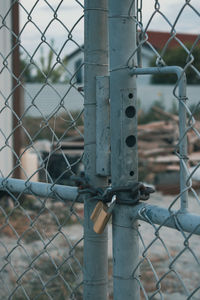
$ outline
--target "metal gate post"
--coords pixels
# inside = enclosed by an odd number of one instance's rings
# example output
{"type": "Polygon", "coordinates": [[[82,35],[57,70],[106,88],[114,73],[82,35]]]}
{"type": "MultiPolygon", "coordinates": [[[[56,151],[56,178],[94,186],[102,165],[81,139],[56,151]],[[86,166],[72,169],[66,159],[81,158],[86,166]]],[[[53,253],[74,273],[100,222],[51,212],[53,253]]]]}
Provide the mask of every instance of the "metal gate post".
{"type": "MultiPolygon", "coordinates": [[[[129,71],[129,67],[134,67],[134,62],[132,56],[133,52],[136,48],[136,25],[134,20],[135,12],[135,1],[129,0],[109,0],[109,19],[110,75],[111,131],[111,166],[112,186],[126,186],[132,184],[138,180],[137,151],[137,117],[136,94],[136,87],[135,76],[131,77],[129,71]]],[[[139,245],[137,229],[137,222],[129,217],[130,207],[125,205],[117,205],[113,214],[113,266],[114,288],[114,300],[128,299],[139,299],[140,290],[137,272],[132,273],[137,266],[139,258],[139,245]]],[[[124,193],[124,197],[128,196],[124,193]]]]}
{"type": "MultiPolygon", "coordinates": [[[[85,174],[87,179],[92,187],[103,187],[107,185],[107,178],[105,177],[96,176],[96,76],[108,76],[108,66],[107,15],[107,0],[85,0],[85,40],[84,44],[85,50],[84,92],[85,96],[84,107],[84,156],[85,174]]],[[[85,200],[84,207],[84,300],[103,300],[107,299],[108,293],[107,289],[108,283],[107,235],[107,229],[102,235],[97,235],[93,230],[93,225],[90,219],[91,214],[96,204],[95,200],[89,200],[92,195],[88,195],[85,200]]]]}

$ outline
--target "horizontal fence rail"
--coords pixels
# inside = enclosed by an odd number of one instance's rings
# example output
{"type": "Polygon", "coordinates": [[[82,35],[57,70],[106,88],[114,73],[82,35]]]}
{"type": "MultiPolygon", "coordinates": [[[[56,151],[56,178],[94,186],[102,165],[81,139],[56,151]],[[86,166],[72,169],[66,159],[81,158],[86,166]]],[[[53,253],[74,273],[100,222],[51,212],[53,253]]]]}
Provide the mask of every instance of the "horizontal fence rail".
{"type": "Polygon", "coordinates": [[[2,178],[0,178],[0,190],[2,191],[6,191],[12,194],[13,193],[19,193],[29,195],[33,195],[39,197],[45,197],[54,198],[59,200],[60,199],[63,201],[69,201],[74,202],[78,197],[78,189],[77,187],[58,185],[57,184],[53,185],[48,183],[34,182],[26,181],[18,179],[6,178],[8,179],[2,178]]]}
{"type": "Polygon", "coordinates": [[[135,208],[129,211],[131,211],[130,216],[135,217],[140,220],[145,221],[150,223],[154,223],[161,226],[164,226],[175,229],[179,231],[186,232],[199,235],[200,233],[200,215],[196,214],[186,213],[182,213],[181,211],[169,210],[168,209],[153,205],[149,205],[141,204],[135,208]]]}

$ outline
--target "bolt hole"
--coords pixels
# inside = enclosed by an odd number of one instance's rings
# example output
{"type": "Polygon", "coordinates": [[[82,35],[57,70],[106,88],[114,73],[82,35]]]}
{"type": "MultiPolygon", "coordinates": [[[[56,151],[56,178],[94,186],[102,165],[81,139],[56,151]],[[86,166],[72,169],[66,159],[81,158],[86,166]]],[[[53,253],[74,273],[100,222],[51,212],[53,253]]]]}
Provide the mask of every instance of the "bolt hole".
{"type": "Polygon", "coordinates": [[[134,171],[131,171],[130,174],[130,176],[133,176],[134,175],[134,171]]]}
{"type": "Polygon", "coordinates": [[[132,147],[136,144],[136,140],[135,136],[131,135],[126,138],[126,143],[128,147],[132,147]]]}
{"type": "Polygon", "coordinates": [[[128,99],[132,99],[133,97],[133,93],[129,93],[128,97],[130,98],[128,99]]]}
{"type": "Polygon", "coordinates": [[[133,118],[135,116],[136,112],[136,110],[134,106],[128,106],[126,109],[125,113],[128,118],[133,118]]]}

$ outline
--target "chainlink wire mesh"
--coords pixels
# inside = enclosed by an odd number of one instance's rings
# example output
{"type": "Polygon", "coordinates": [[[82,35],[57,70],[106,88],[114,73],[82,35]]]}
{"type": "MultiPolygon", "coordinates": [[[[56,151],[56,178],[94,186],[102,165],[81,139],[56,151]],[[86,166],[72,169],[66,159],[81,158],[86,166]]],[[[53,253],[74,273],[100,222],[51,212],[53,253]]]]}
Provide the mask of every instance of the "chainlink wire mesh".
{"type": "MultiPolygon", "coordinates": [[[[29,183],[33,181],[51,183],[52,191],[55,184],[73,185],[70,175],[77,174],[82,170],[81,162],[83,143],[83,119],[82,115],[83,99],[82,79],[83,61],[83,1],[41,1],[11,1],[1,4],[1,23],[0,34],[3,41],[0,52],[1,66],[1,129],[1,187],[2,191],[0,206],[0,278],[1,282],[0,299],[82,299],[82,219],[83,209],[81,204],[69,204],[57,195],[42,197],[35,196],[29,183]],[[7,179],[11,177],[25,179],[26,191],[18,193],[10,191],[7,179]],[[12,13],[15,5],[19,5],[20,25],[18,34],[12,26],[14,17],[12,13]],[[20,61],[20,70],[14,73],[16,60],[12,62],[13,54],[19,47],[20,61]]],[[[177,230],[166,228],[166,220],[159,226],[154,223],[144,209],[138,212],[146,222],[140,221],[139,231],[141,256],[137,268],[133,269],[133,276],[137,273],[136,269],[140,269],[139,281],[142,299],[199,299],[199,238],[195,233],[198,228],[189,233],[184,232],[173,209],[179,209],[181,195],[186,191],[180,191],[176,197],[157,194],[150,199],[151,203],[167,208],[176,225],[177,230]]],[[[187,45],[177,35],[180,22],[184,22],[189,10],[191,16],[190,23],[197,27],[199,20],[199,5],[197,1],[177,1],[172,8],[173,12],[165,9],[165,1],[132,1],[137,7],[137,15],[131,16],[131,7],[127,8],[130,16],[136,21],[138,36],[138,48],[133,50],[133,56],[137,54],[138,66],[142,66],[141,48],[148,46],[155,54],[154,66],[165,66],[165,54],[173,40],[184,50],[186,56],[183,68],[186,73],[190,71],[196,74],[196,84],[200,83],[199,67],[196,63],[195,51],[199,46],[199,34],[193,44],[187,45]],[[148,31],[156,19],[167,28],[169,36],[160,51],[150,43],[148,31]]],[[[189,212],[199,213],[198,185],[193,179],[199,168],[199,158],[190,158],[189,152],[187,162],[184,166],[187,171],[187,189],[189,193],[189,212]]],[[[191,133],[197,144],[200,137],[198,117],[199,99],[196,99],[196,105],[191,109],[189,97],[185,105],[187,113],[187,127],[184,135],[191,133]]],[[[178,83],[176,81],[171,88],[170,100],[172,95],[179,101],[177,90],[178,83]]],[[[181,160],[178,149],[180,139],[174,147],[175,155],[181,160]]]]}
{"type": "Polygon", "coordinates": [[[83,149],[83,91],[82,87],[83,65],[83,1],[74,0],[70,1],[22,1],[3,1],[0,5],[0,30],[1,42],[0,53],[1,67],[0,76],[1,126],[0,130],[1,140],[1,177],[0,226],[0,299],[82,299],[82,290],[83,230],[82,226],[83,214],[83,208],[82,204],[67,202],[52,191],[55,185],[73,185],[72,175],[79,174],[83,169],[81,161],[83,149]],[[31,189],[30,182],[42,182],[51,184],[51,192],[42,197],[36,196],[31,189]],[[20,192],[13,192],[8,186],[8,180],[11,177],[25,180],[25,190],[20,192]],[[19,20],[19,31],[17,26],[19,20]]]}
{"type": "MultiPolygon", "coordinates": [[[[198,175],[200,158],[197,145],[200,137],[199,116],[199,98],[191,99],[188,96],[184,104],[187,116],[186,127],[182,136],[177,137],[176,141],[172,143],[173,149],[171,153],[171,161],[168,160],[168,165],[174,165],[173,158],[177,163],[181,161],[184,167],[181,172],[186,172],[185,187],[187,188],[176,191],[176,196],[170,195],[171,187],[166,178],[165,187],[165,191],[168,191],[169,196],[164,196],[158,193],[151,197],[149,203],[168,209],[169,217],[163,219],[162,225],[157,225],[153,223],[151,216],[147,214],[145,208],[139,211],[140,218],[146,221],[139,221],[140,259],[138,266],[133,271],[133,276],[136,276],[138,268],[141,276],[137,279],[141,288],[141,299],[200,299],[200,291],[199,274],[200,276],[199,236],[196,234],[200,225],[197,225],[191,232],[186,233],[183,229],[179,221],[177,211],[181,206],[181,199],[182,195],[188,192],[188,212],[198,214],[200,213],[199,184],[199,179],[198,175]],[[182,157],[179,152],[179,145],[186,135],[188,142],[188,153],[187,157],[182,157]],[[167,222],[171,220],[174,222],[176,229],[171,229],[167,227],[167,222]],[[194,148],[190,151],[192,144],[194,148]],[[193,105],[190,104],[193,99],[193,105]]],[[[154,52],[154,59],[151,65],[153,67],[162,67],[167,65],[166,57],[172,43],[176,44],[175,48],[181,49],[183,73],[185,71],[188,82],[192,73],[196,85],[200,84],[200,71],[198,62],[200,50],[200,36],[197,28],[200,21],[200,7],[198,1],[174,1],[169,8],[166,1],[145,1],[139,0],[135,2],[137,7],[137,15],[131,17],[135,19],[137,30],[137,49],[132,53],[138,57],[138,66],[142,67],[142,60],[141,49],[146,46],[154,52]],[[148,31],[155,27],[155,24],[168,33],[165,38],[164,42],[160,40],[161,45],[160,49],[156,48],[151,41],[148,31]],[[187,29],[192,28],[195,35],[193,42],[188,43],[178,35],[183,28],[187,29]]],[[[170,90],[167,96],[167,102],[175,98],[177,105],[181,100],[178,93],[178,87],[179,81],[176,77],[171,84],[170,90]]],[[[174,131],[177,132],[178,128],[178,122],[168,118],[167,122],[173,125],[174,131]]],[[[154,167],[159,164],[155,157],[153,160],[154,167]]],[[[175,172],[177,177],[180,175],[180,170],[175,172]]],[[[188,217],[188,221],[192,224],[193,220],[188,217]]],[[[161,156],[169,155],[167,151],[161,156]]],[[[173,64],[179,65],[178,61],[173,64]]],[[[159,78],[163,75],[158,74],[159,78]]],[[[169,75],[164,74],[165,78],[169,75]]]]}

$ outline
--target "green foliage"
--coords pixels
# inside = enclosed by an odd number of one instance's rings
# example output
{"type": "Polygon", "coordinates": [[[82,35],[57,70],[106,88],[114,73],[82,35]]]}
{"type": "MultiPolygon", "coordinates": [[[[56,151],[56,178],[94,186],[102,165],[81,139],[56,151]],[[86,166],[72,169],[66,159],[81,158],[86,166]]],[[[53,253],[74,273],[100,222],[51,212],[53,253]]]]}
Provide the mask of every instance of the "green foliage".
{"type": "MultiPolygon", "coordinates": [[[[181,47],[177,47],[179,48],[171,49],[167,50],[164,56],[162,57],[167,66],[179,66],[183,68],[185,67],[188,62],[188,55],[186,51],[181,47]]],[[[154,74],[151,79],[151,83],[156,84],[174,84],[177,80],[177,79],[176,75],[172,74],[154,74]]],[[[198,84],[200,83],[200,79],[197,75],[195,71],[190,67],[188,67],[186,71],[187,81],[190,84],[198,84]]],[[[192,54],[194,56],[194,60],[192,64],[199,72],[200,70],[200,48],[195,47],[197,48],[193,49],[192,54]]],[[[155,57],[151,62],[150,64],[151,66],[155,66],[155,57]]],[[[187,46],[188,49],[190,49],[190,46],[187,46]]],[[[190,62],[190,57],[189,60],[190,62]]]]}
{"type": "Polygon", "coordinates": [[[28,82],[34,82],[34,76],[32,74],[32,68],[33,68],[31,64],[29,63],[27,59],[22,59],[21,57],[20,62],[20,69],[21,73],[20,77],[24,78],[23,79],[23,81],[28,82]]]}
{"type": "Polygon", "coordinates": [[[173,99],[171,107],[169,111],[169,112],[173,114],[178,115],[178,107],[177,100],[175,100],[173,99]]]}
{"type": "Polygon", "coordinates": [[[47,81],[53,83],[59,83],[57,82],[67,83],[68,81],[66,77],[65,76],[65,68],[67,64],[67,58],[62,59],[62,64],[59,64],[55,59],[56,54],[54,53],[52,49],[54,48],[54,42],[52,39],[51,42],[49,50],[46,56],[44,50],[44,49],[41,45],[40,51],[40,55],[39,59],[35,63],[31,63],[28,58],[25,59],[21,58],[21,76],[25,82],[36,83],[43,83],[47,81]]]}

